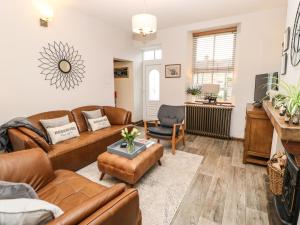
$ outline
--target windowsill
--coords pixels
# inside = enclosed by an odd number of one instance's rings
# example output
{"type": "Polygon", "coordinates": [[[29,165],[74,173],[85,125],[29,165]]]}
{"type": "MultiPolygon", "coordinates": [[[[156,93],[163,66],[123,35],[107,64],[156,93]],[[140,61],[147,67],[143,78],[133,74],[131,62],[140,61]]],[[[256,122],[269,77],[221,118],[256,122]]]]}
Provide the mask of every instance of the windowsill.
{"type": "Polygon", "coordinates": [[[188,101],[184,103],[187,105],[188,104],[201,105],[205,105],[220,106],[224,106],[233,107],[235,106],[231,103],[233,102],[227,101],[218,101],[215,103],[210,103],[207,101],[201,100],[197,100],[193,102],[192,101],[188,101]]]}

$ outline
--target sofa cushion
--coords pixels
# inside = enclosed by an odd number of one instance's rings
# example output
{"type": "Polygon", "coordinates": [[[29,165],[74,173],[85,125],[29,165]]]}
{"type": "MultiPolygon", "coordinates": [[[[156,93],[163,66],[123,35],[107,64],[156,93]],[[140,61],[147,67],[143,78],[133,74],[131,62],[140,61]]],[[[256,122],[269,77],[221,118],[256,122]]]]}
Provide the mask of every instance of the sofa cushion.
{"type": "Polygon", "coordinates": [[[41,147],[44,151],[49,152],[51,150],[50,146],[46,141],[45,139],[35,132],[25,127],[19,127],[18,130],[19,130],[23,133],[27,135],[37,143],[39,147],[41,147]]]}
{"type": "Polygon", "coordinates": [[[0,180],[12,182],[16,182],[25,183],[29,184],[36,192],[43,187],[49,182],[54,179],[54,174],[51,163],[45,152],[39,148],[34,149],[19,151],[7,154],[2,154],[0,158],[0,180]]]}
{"type": "Polygon", "coordinates": [[[38,193],[39,197],[43,200],[51,203],[56,205],[62,209],[63,211],[67,211],[81,204],[96,195],[104,192],[107,188],[101,185],[95,183],[73,172],[65,170],[59,170],[55,171],[56,178],[52,181],[46,186],[39,190],[38,193]]]}
{"type": "Polygon", "coordinates": [[[70,111],[64,110],[58,110],[56,111],[52,111],[41,113],[34,115],[31,116],[27,118],[35,127],[41,130],[46,134],[46,131],[42,125],[40,121],[40,120],[51,119],[52,119],[65,116],[67,115],[69,117],[69,121],[71,122],[75,122],[74,121],[73,117],[70,111]]]}
{"type": "MultiPolygon", "coordinates": [[[[57,155],[66,154],[66,153],[82,147],[88,147],[88,145],[92,144],[105,138],[111,135],[121,133],[121,130],[129,126],[123,125],[113,125],[113,126],[96,131],[91,133],[92,132],[85,131],[87,132],[82,132],[79,137],[78,137],[71,139],[65,141],[51,146],[51,150],[48,154],[50,158],[57,155]]],[[[120,138],[121,140],[121,136],[120,134],[120,138]]]]}
{"type": "Polygon", "coordinates": [[[104,114],[103,110],[101,106],[97,106],[93,105],[95,106],[85,106],[74,109],[71,112],[76,123],[79,131],[80,133],[83,132],[88,131],[88,129],[87,124],[84,117],[82,113],[82,111],[91,111],[99,109],[101,110],[102,115],[104,114]]]}
{"type": "Polygon", "coordinates": [[[103,106],[104,114],[105,114],[112,125],[123,125],[127,123],[128,121],[128,114],[126,110],[119,108],[108,106],[103,106]]]}

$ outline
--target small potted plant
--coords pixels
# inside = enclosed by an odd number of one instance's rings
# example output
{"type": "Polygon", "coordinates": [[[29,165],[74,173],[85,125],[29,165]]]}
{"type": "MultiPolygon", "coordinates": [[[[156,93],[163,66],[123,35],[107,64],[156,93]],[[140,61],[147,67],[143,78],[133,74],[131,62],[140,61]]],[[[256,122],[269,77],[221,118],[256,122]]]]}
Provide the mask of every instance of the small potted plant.
{"type": "Polygon", "coordinates": [[[281,99],[286,107],[286,111],[285,120],[288,123],[292,121],[293,124],[297,125],[299,124],[300,104],[300,78],[297,84],[290,84],[285,82],[284,80],[280,79],[279,82],[278,86],[280,87],[280,91],[284,97],[284,98],[281,99]]]}
{"type": "Polygon", "coordinates": [[[132,129],[130,133],[127,128],[126,128],[121,131],[121,134],[123,138],[123,140],[127,142],[127,148],[128,152],[132,152],[134,149],[135,148],[134,143],[134,139],[140,135],[141,133],[135,128],[132,129]]]}
{"type": "Polygon", "coordinates": [[[195,102],[198,95],[199,96],[201,93],[201,87],[199,86],[190,86],[192,87],[188,87],[186,90],[186,94],[192,96],[192,102],[195,102]]]}

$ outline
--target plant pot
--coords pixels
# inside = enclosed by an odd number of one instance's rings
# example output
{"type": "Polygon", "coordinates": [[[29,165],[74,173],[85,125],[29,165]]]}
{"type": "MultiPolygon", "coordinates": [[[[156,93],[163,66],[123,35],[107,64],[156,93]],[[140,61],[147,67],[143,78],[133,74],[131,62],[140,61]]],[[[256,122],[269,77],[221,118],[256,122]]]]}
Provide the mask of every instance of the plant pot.
{"type": "Polygon", "coordinates": [[[286,114],[284,118],[284,121],[287,123],[289,123],[291,119],[290,115],[286,114]]]}
{"type": "Polygon", "coordinates": [[[295,125],[299,125],[299,119],[298,115],[294,115],[292,118],[292,123],[295,125]]]}
{"type": "Polygon", "coordinates": [[[279,109],[279,114],[280,116],[284,116],[286,112],[286,107],[285,106],[281,106],[279,109]]]}
{"type": "Polygon", "coordinates": [[[190,95],[189,98],[191,102],[195,102],[197,100],[197,96],[195,95],[190,95]]]}

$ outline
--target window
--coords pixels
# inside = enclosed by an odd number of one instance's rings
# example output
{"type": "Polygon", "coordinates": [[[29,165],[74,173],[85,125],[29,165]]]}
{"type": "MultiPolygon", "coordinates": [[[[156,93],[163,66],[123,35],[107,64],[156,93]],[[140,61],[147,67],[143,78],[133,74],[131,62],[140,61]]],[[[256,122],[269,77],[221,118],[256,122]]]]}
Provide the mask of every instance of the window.
{"type": "Polygon", "coordinates": [[[236,27],[228,28],[211,31],[195,33],[193,35],[193,85],[214,84],[219,84],[220,86],[219,98],[225,100],[230,100],[232,93],[232,84],[233,76],[235,69],[235,59],[236,37],[236,27]]]}
{"type": "Polygon", "coordinates": [[[161,60],[162,58],[162,50],[160,49],[151,49],[153,50],[148,50],[144,51],[144,57],[143,57],[145,61],[150,60],[161,60]]]}
{"type": "Polygon", "coordinates": [[[149,99],[149,101],[159,101],[159,97],[160,81],[160,75],[158,70],[154,69],[150,71],[149,76],[149,85],[148,90],[149,88],[149,95],[148,93],[149,99]]]}

